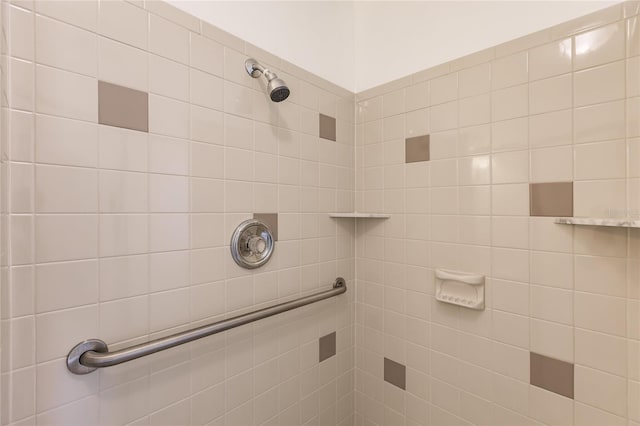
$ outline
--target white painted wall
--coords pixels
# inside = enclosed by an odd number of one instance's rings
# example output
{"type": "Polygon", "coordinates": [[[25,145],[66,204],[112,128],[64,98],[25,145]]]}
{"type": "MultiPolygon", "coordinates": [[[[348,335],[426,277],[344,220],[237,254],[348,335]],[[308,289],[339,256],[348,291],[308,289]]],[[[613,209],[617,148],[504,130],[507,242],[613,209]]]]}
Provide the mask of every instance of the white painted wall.
{"type": "Polygon", "coordinates": [[[354,34],[354,3],[350,1],[237,1],[167,0],[176,6],[214,25],[323,78],[352,91],[355,87],[354,34]]]}
{"type": "Polygon", "coordinates": [[[355,51],[356,93],[361,91],[492,46],[514,39],[611,5],[616,1],[421,1],[414,2],[400,1],[366,2],[356,2],[355,13],[355,51]]]}
{"type": "Polygon", "coordinates": [[[169,0],[178,7],[324,78],[351,91],[358,92],[424,69],[586,14],[617,2],[613,1],[419,1],[352,1],[215,1],[169,0]]]}

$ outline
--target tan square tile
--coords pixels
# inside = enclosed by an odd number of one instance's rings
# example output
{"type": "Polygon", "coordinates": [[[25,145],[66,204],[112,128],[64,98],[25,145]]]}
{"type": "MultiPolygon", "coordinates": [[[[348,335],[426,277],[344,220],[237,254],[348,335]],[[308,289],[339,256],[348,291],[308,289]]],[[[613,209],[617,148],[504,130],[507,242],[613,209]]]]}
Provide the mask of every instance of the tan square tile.
{"type": "Polygon", "coordinates": [[[426,135],[420,136],[405,139],[405,163],[410,163],[426,161],[430,160],[430,135],[426,135]]]}
{"type": "Polygon", "coordinates": [[[573,182],[553,182],[551,183],[533,183],[529,185],[530,209],[530,216],[552,216],[569,217],[573,216],[573,182]]]}
{"type": "Polygon", "coordinates": [[[569,363],[541,355],[531,352],[530,355],[530,380],[531,384],[572,399],[574,395],[574,365],[569,363]]]}
{"type": "Polygon", "coordinates": [[[99,123],[117,127],[125,128],[147,132],[149,127],[149,102],[147,93],[105,82],[99,81],[98,89],[99,117],[99,123]]]}

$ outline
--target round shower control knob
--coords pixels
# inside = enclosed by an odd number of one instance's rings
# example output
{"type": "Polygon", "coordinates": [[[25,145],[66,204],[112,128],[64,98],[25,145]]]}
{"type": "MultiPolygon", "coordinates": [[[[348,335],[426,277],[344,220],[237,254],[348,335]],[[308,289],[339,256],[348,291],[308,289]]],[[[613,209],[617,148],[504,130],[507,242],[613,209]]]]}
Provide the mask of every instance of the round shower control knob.
{"type": "Polygon", "coordinates": [[[258,236],[252,236],[248,241],[248,248],[254,253],[258,254],[262,254],[266,248],[267,246],[266,242],[265,241],[262,237],[258,236]]]}
{"type": "Polygon", "coordinates": [[[259,220],[251,219],[243,222],[237,227],[232,236],[230,248],[233,259],[240,266],[244,268],[251,269],[257,268],[267,263],[273,253],[274,247],[274,240],[271,232],[268,226],[259,220]]]}

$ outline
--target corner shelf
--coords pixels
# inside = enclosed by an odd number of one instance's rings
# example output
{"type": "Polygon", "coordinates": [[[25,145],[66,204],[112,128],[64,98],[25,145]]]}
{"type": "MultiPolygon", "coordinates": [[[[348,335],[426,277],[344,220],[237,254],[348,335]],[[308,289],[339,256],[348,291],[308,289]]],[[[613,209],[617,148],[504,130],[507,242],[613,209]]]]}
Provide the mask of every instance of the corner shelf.
{"type": "Polygon", "coordinates": [[[556,218],[555,223],[569,225],[592,226],[617,227],[628,228],[640,228],[640,220],[627,218],[601,218],[579,217],[559,217],[561,218],[556,218]]]}
{"type": "Polygon", "coordinates": [[[329,217],[334,218],[358,218],[381,219],[386,219],[391,217],[391,214],[375,213],[362,213],[358,212],[346,213],[341,213],[338,212],[334,213],[329,213],[329,217]]]}

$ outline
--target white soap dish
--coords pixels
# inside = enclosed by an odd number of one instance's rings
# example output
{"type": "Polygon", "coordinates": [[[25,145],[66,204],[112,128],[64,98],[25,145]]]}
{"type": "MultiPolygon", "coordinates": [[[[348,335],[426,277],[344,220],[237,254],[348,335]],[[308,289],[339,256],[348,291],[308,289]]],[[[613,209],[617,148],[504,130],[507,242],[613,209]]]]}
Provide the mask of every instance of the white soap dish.
{"type": "Polygon", "coordinates": [[[439,301],[477,310],[484,310],[485,306],[484,297],[485,281],[485,277],[481,275],[455,271],[441,270],[435,270],[436,286],[436,299],[439,301]]]}

